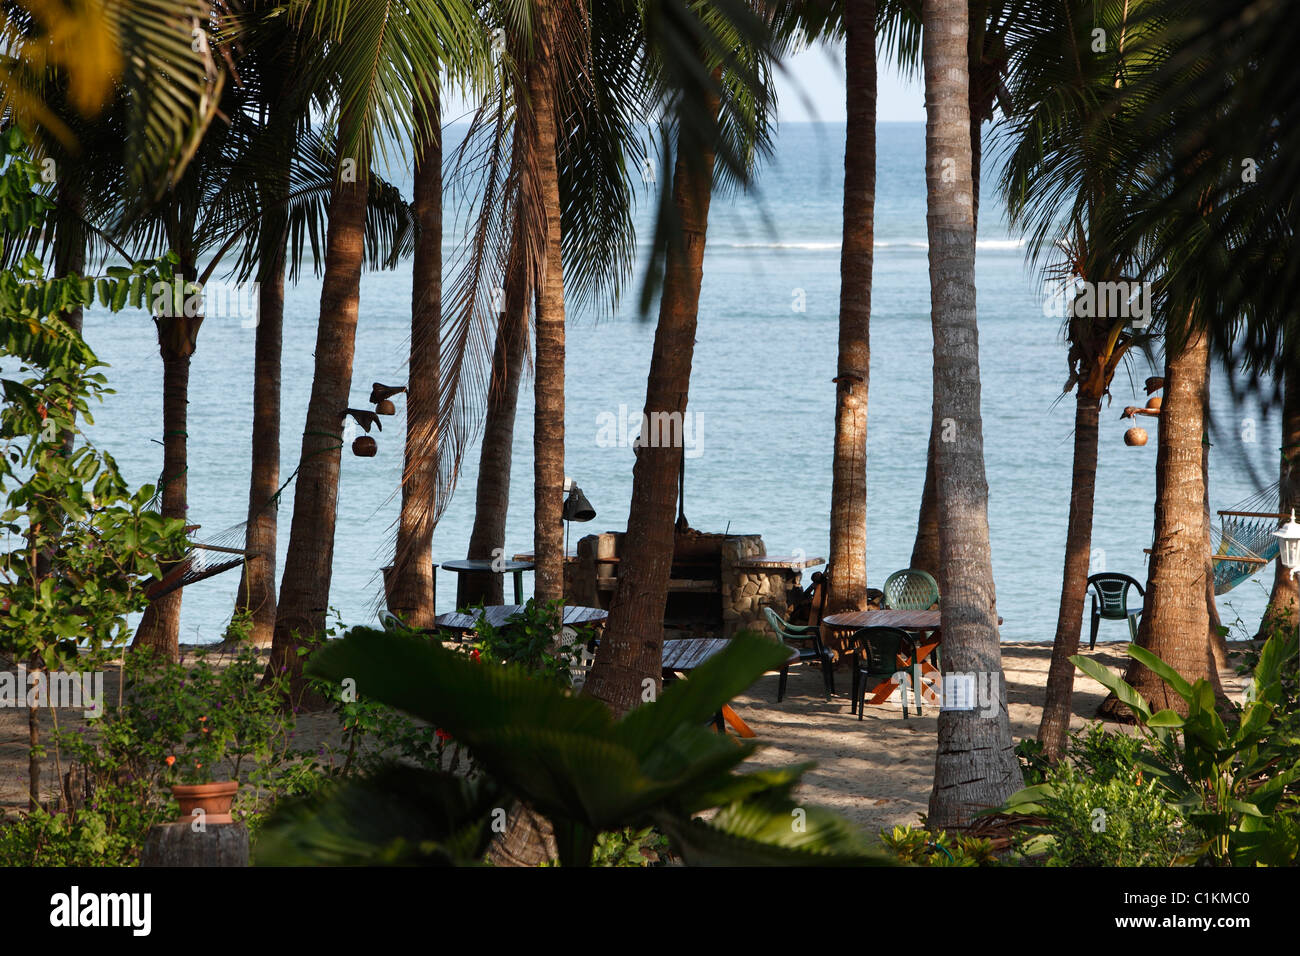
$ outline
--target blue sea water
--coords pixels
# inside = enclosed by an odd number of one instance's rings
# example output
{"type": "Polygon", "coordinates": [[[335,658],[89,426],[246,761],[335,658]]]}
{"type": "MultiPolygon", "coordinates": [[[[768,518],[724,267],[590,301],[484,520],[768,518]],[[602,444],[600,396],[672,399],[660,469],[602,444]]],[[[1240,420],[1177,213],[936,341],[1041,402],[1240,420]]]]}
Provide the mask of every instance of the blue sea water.
{"type": "MultiPolygon", "coordinates": [[[[842,201],[844,125],[783,124],[772,156],[749,193],[715,199],[710,218],[689,409],[694,428],[686,468],[686,513],[694,528],[762,534],[771,553],[827,554],[842,201]]],[[[1009,232],[995,193],[996,160],[988,155],[984,166],[976,265],[984,430],[993,561],[1003,640],[1050,641],[1054,635],[1071,475],[1073,398],[1058,401],[1068,373],[1060,319],[1044,315],[1042,279],[1026,266],[1024,244],[1009,232]]],[[[868,437],[868,575],[873,586],[909,561],[924,475],[930,410],[932,346],[926,244],[923,123],[879,125],[868,437]]],[[[637,317],[636,283],[614,315],[570,312],[567,350],[566,471],[581,484],[599,516],[573,533],[624,529],[631,493],[633,450],[609,435],[623,405],[636,418],[643,404],[655,323],[637,317]]],[[[190,381],[190,520],[203,525],[200,540],[246,519],[255,331],[233,317],[204,322],[190,381]]],[[[344,455],[331,601],[347,624],[370,622],[381,585],[378,570],[390,558],[401,468],[404,405],[386,422],[375,459],[344,455]]],[[[85,331],[117,391],[97,413],[90,437],[114,454],[131,482],[157,482],[162,460],[161,364],[147,315],[91,313],[85,331]]],[[[1145,402],[1140,383],[1158,370],[1137,354],[1115,379],[1113,404],[1103,410],[1094,535],[1094,570],[1124,571],[1144,581],[1153,521],[1155,438],[1143,449],[1124,446],[1120,409],[1145,402]]],[[[1221,373],[1215,373],[1213,411],[1219,429],[1211,453],[1211,508],[1230,508],[1276,478],[1279,417],[1233,404],[1221,373]]],[[[364,276],[351,405],[363,406],[372,381],[405,382],[411,277],[409,261],[396,270],[364,276]]],[[[282,476],[296,466],[310,389],[320,286],[311,270],[287,295],[283,374],[282,476]]],[[[532,549],[532,396],[525,387],[519,400],[506,552],[532,549]]],[[[237,580],[232,571],[184,590],[182,641],[217,641],[230,616],[237,580]]],[[[463,558],[473,518],[477,447],[435,535],[434,561],[463,558]]],[[[1265,603],[1272,568],[1219,600],[1225,624],[1241,618],[1252,631],[1265,603]]],[[[293,487],[288,488],[280,512],[280,564],[288,542],[293,487]]],[[[450,574],[438,573],[438,609],[450,610],[456,585],[450,574]]],[[[1123,624],[1107,623],[1100,639],[1127,639],[1123,624]]],[[[458,235],[449,220],[446,243],[458,235]]],[[[648,202],[637,217],[648,224],[648,202]]]]}

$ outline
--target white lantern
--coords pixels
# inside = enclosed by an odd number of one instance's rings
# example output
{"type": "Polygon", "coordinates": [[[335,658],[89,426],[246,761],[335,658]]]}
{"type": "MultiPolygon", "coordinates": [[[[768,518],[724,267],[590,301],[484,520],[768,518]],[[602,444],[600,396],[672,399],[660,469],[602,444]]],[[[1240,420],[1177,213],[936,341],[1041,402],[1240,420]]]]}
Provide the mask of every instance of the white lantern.
{"type": "Polygon", "coordinates": [[[1279,539],[1279,558],[1282,565],[1290,571],[1290,575],[1294,579],[1296,570],[1300,567],[1300,525],[1296,522],[1294,509],[1292,509],[1291,519],[1273,534],[1279,539]]]}

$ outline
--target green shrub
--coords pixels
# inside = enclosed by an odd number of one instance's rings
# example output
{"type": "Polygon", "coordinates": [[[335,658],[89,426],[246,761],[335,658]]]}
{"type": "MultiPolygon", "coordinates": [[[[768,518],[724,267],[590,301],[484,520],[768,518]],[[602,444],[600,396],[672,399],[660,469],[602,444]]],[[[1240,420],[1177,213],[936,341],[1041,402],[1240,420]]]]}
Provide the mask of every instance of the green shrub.
{"type": "Polygon", "coordinates": [[[994,866],[1001,864],[990,840],[959,834],[948,834],[945,830],[934,833],[923,827],[897,826],[890,830],[881,832],[880,839],[887,852],[902,863],[921,866],[960,867],[994,866]]]}

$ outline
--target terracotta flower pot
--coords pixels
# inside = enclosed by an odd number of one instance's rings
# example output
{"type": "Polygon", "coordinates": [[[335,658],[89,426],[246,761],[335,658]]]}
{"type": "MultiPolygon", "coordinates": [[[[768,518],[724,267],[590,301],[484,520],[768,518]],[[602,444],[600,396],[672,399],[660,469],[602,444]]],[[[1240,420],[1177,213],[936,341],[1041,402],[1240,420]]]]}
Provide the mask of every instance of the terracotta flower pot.
{"type": "Polygon", "coordinates": [[[201,784],[183,785],[175,785],[170,789],[180,804],[180,817],[178,822],[192,822],[194,809],[202,809],[204,813],[204,823],[211,824],[233,822],[230,810],[239,785],[235,780],[201,784]]]}

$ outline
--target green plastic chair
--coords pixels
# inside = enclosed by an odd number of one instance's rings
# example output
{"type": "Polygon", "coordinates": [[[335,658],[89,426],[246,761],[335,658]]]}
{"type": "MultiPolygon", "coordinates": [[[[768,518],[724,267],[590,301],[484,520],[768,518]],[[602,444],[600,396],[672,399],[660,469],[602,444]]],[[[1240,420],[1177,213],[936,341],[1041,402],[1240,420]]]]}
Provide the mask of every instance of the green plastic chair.
{"type": "Polygon", "coordinates": [[[1100,619],[1128,621],[1132,641],[1137,642],[1138,619],[1144,608],[1130,609],[1127,603],[1128,591],[1135,587],[1140,595],[1144,597],[1144,590],[1136,579],[1121,573],[1098,573],[1089,577],[1087,584],[1091,592],[1091,629],[1089,650],[1094,650],[1100,619]]]}
{"type": "Polygon", "coordinates": [[[904,569],[891,574],[883,586],[883,599],[884,607],[897,610],[927,610],[939,602],[940,595],[937,583],[929,573],[918,569],[904,569]]]}
{"type": "MultiPolygon", "coordinates": [[[[936,581],[927,571],[909,568],[892,573],[883,586],[883,606],[888,609],[901,610],[928,610],[940,601],[940,592],[936,581]]],[[[936,648],[934,655],[934,664],[942,670],[942,660],[941,649],[936,648]]]]}
{"type": "MultiPolygon", "coordinates": [[[[783,644],[799,655],[797,663],[817,661],[821,666],[827,700],[831,700],[834,692],[833,655],[826,649],[821,640],[820,627],[816,625],[792,625],[776,614],[772,608],[764,606],[763,611],[767,621],[783,644]]],[[[786,691],[789,663],[781,666],[778,688],[777,703],[781,702],[786,691]]]]}
{"type": "MultiPolygon", "coordinates": [[[[921,696],[921,665],[916,656],[916,645],[911,635],[899,628],[878,626],[859,629],[850,637],[853,683],[851,712],[857,712],[860,721],[864,718],[866,692],[894,677],[900,670],[910,667],[912,671],[911,689],[914,694],[917,714],[922,717],[921,696]],[[907,663],[899,664],[898,660],[901,655],[907,663]]],[[[909,687],[906,683],[899,687],[904,717],[908,717],[908,699],[909,687]]]]}

